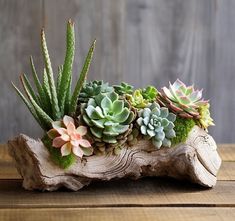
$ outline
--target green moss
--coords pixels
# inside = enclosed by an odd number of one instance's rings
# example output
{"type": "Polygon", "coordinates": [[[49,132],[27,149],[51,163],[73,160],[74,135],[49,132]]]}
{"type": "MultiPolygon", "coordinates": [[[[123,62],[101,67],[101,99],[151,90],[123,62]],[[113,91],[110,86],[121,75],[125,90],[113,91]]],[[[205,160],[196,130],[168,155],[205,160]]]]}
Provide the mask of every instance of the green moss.
{"type": "Polygon", "coordinates": [[[193,119],[189,119],[178,117],[177,117],[174,123],[175,125],[174,129],[176,133],[176,137],[175,137],[171,139],[172,143],[172,146],[182,142],[185,142],[187,138],[189,133],[191,130],[195,125],[196,124],[194,120],[193,119]]]}
{"type": "Polygon", "coordinates": [[[52,145],[52,141],[47,135],[42,138],[42,141],[48,150],[51,156],[51,159],[59,166],[64,169],[66,169],[70,166],[75,162],[76,158],[74,154],[71,154],[67,156],[61,156],[60,148],[54,148],[52,145]]]}

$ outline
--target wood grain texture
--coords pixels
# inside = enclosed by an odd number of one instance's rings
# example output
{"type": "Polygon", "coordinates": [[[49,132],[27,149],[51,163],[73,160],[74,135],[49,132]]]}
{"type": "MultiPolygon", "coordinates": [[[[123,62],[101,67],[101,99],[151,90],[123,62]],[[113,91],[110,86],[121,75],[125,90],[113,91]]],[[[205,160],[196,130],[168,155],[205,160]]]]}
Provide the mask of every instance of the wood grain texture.
{"type": "Polygon", "coordinates": [[[218,171],[221,165],[221,159],[217,151],[217,147],[213,138],[202,129],[195,125],[190,132],[185,142],[181,143],[174,147],[170,148],[166,148],[156,149],[149,140],[138,140],[138,143],[131,147],[125,146],[119,155],[107,154],[100,156],[95,155],[83,158],[83,160],[79,159],[66,170],[57,166],[50,158],[50,154],[41,141],[33,139],[25,135],[21,135],[8,142],[9,152],[13,159],[17,168],[23,179],[23,187],[28,190],[54,191],[64,187],[74,191],[79,190],[94,181],[108,181],[114,179],[127,178],[138,179],[147,176],[167,176],[179,179],[187,180],[193,183],[199,184],[205,187],[214,187],[216,184],[218,171]]]}
{"type": "Polygon", "coordinates": [[[97,182],[77,192],[73,192],[65,190],[61,190],[56,192],[48,192],[28,191],[23,189],[21,180],[0,180],[0,208],[59,208],[82,208],[87,207],[91,208],[96,207],[131,207],[135,206],[158,207],[162,207],[166,206],[171,207],[186,207],[190,206],[201,207],[205,206],[208,207],[235,207],[235,181],[218,181],[216,187],[211,189],[200,188],[198,185],[193,185],[183,181],[179,181],[168,178],[159,178],[153,177],[151,178],[144,178],[138,181],[128,180],[121,180],[106,182],[97,182]]]}
{"type": "Polygon", "coordinates": [[[44,25],[46,29],[50,53],[53,60],[54,69],[62,63],[65,50],[65,24],[70,17],[76,21],[77,48],[74,71],[76,77],[92,40],[97,37],[97,46],[89,77],[91,79],[102,79],[111,83],[117,83],[121,81],[126,81],[138,87],[151,84],[161,87],[167,84],[169,80],[173,81],[178,77],[187,83],[193,83],[200,88],[205,88],[204,94],[206,98],[211,98],[212,115],[215,119],[216,127],[211,129],[211,133],[217,142],[235,142],[232,132],[235,130],[235,118],[231,117],[235,111],[235,96],[230,95],[235,83],[234,73],[235,65],[235,50],[234,45],[235,33],[234,28],[235,24],[234,15],[235,2],[231,0],[218,1],[214,0],[167,0],[82,0],[41,0],[34,2],[27,0],[10,1],[6,0],[0,0],[0,39],[1,43],[0,76],[1,85],[0,90],[1,97],[0,108],[2,114],[0,128],[0,141],[4,142],[17,133],[23,132],[31,136],[39,137],[41,131],[22,103],[16,96],[9,86],[10,81],[16,81],[20,72],[29,72],[28,57],[34,55],[37,68],[42,71],[39,38],[39,30],[44,25]]]}
{"type": "Polygon", "coordinates": [[[233,221],[235,216],[235,208],[205,208],[207,207],[197,208],[192,207],[186,208],[182,207],[172,208],[165,207],[159,208],[138,207],[134,208],[73,208],[51,209],[45,209],[47,208],[39,209],[0,209],[0,219],[5,221],[18,220],[28,221],[29,220],[40,221],[42,220],[47,221],[51,221],[55,220],[60,221],[64,220],[77,221],[79,216],[79,220],[94,221],[111,221],[121,221],[119,220],[128,221],[174,221],[178,220],[205,221],[233,221]]]}
{"type": "MultiPolygon", "coordinates": [[[[234,155],[235,145],[233,144],[220,144],[218,145],[218,149],[219,155],[220,155],[223,162],[219,171],[217,179],[220,180],[227,181],[231,180],[235,181],[235,153],[234,155]]],[[[17,171],[11,157],[9,156],[8,151],[8,146],[6,145],[0,145],[0,169],[1,167],[0,174],[0,179],[18,179],[21,177],[17,171]]]]}

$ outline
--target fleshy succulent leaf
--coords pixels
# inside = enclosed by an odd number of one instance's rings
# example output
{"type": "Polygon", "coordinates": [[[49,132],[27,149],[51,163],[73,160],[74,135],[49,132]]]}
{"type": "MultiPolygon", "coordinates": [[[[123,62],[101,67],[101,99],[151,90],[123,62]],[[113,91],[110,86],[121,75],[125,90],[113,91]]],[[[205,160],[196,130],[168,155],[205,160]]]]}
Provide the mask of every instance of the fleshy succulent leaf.
{"type": "Polygon", "coordinates": [[[138,118],[136,122],[140,128],[140,132],[145,136],[151,137],[153,145],[157,148],[160,148],[162,144],[163,145],[169,147],[170,147],[171,143],[169,139],[175,136],[174,126],[175,116],[173,113],[169,113],[168,109],[164,107],[161,107],[156,103],[155,102],[148,107],[147,107],[142,110],[138,111],[138,118]]]}
{"type": "Polygon", "coordinates": [[[50,59],[47,47],[44,30],[42,30],[41,35],[41,41],[43,56],[45,64],[46,70],[46,71],[48,78],[50,88],[51,98],[52,109],[53,119],[56,120],[61,118],[60,108],[59,108],[57,96],[56,89],[53,77],[53,73],[50,59]]]}
{"type": "Polygon", "coordinates": [[[72,69],[74,57],[75,45],[75,41],[74,24],[70,19],[67,25],[66,44],[66,54],[63,66],[63,70],[62,72],[60,85],[58,97],[59,102],[59,106],[62,114],[63,116],[65,109],[65,105],[66,97],[71,86],[71,81],[72,69]]]}
{"type": "Polygon", "coordinates": [[[71,115],[75,113],[77,105],[79,94],[83,86],[87,76],[89,69],[93,54],[95,47],[96,39],[92,44],[87,55],[86,59],[81,72],[80,75],[79,79],[75,87],[71,100],[70,109],[70,113],[71,115]]]}

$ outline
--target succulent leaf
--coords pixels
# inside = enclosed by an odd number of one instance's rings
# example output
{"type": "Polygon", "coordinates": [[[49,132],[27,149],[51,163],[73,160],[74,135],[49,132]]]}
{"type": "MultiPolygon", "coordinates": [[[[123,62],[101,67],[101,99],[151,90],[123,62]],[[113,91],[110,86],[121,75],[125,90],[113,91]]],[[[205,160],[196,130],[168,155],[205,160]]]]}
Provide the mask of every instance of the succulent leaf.
{"type": "Polygon", "coordinates": [[[198,125],[207,130],[207,129],[209,126],[213,126],[215,125],[212,118],[211,119],[210,114],[209,107],[210,109],[210,104],[207,104],[199,107],[200,118],[197,122],[198,125]]]}
{"type": "Polygon", "coordinates": [[[71,99],[70,109],[70,113],[72,116],[75,112],[77,107],[77,103],[79,98],[79,94],[83,86],[87,76],[94,51],[96,42],[96,40],[95,39],[91,46],[89,50],[83,66],[80,76],[75,88],[71,99]]]}
{"type": "Polygon", "coordinates": [[[89,102],[87,101],[91,98],[97,97],[95,96],[100,95],[112,92],[114,90],[113,87],[109,86],[108,83],[103,83],[103,81],[92,81],[90,82],[85,84],[81,90],[78,100],[80,103],[84,103],[89,102]]]}
{"type": "Polygon", "coordinates": [[[84,106],[80,107],[82,108],[81,114],[82,112],[82,117],[84,121],[90,128],[91,133],[95,138],[99,138],[102,141],[106,143],[113,144],[117,142],[116,137],[124,133],[128,130],[131,123],[134,119],[134,114],[131,110],[126,107],[125,100],[120,100],[116,92],[109,92],[111,93],[101,94],[89,99],[88,103],[84,106]]]}
{"type": "Polygon", "coordinates": [[[158,93],[157,89],[156,88],[152,86],[149,86],[147,87],[142,90],[142,94],[143,98],[151,102],[155,101],[156,97],[158,93]]]}
{"type": "Polygon", "coordinates": [[[169,88],[165,87],[163,87],[161,93],[158,94],[158,98],[157,99],[161,106],[164,106],[168,108],[173,112],[181,117],[186,118],[191,118],[198,119],[200,118],[200,114],[198,110],[201,106],[205,105],[209,102],[203,99],[202,98],[202,90],[196,90],[195,91],[194,86],[187,86],[182,82],[178,79],[173,83],[174,84],[169,83],[169,88]]]}
{"type": "Polygon", "coordinates": [[[44,30],[42,30],[41,34],[41,38],[42,50],[47,74],[50,88],[51,98],[52,109],[53,119],[56,120],[61,118],[61,114],[59,106],[58,101],[55,84],[53,76],[53,73],[50,59],[47,47],[45,35],[44,30]]]}
{"type": "Polygon", "coordinates": [[[136,122],[140,128],[140,132],[145,136],[147,136],[151,138],[152,142],[155,147],[159,148],[163,145],[164,146],[170,147],[171,143],[170,139],[176,136],[175,134],[174,127],[175,116],[173,113],[169,113],[168,109],[164,107],[161,107],[155,102],[150,105],[150,106],[143,109],[138,112],[138,118],[136,122]]]}
{"type": "Polygon", "coordinates": [[[131,95],[127,95],[127,99],[129,100],[132,106],[138,109],[144,108],[148,106],[149,105],[149,101],[143,98],[141,90],[139,89],[140,90],[135,90],[133,94],[131,95]]]}
{"type": "Polygon", "coordinates": [[[120,95],[132,94],[133,92],[133,86],[128,84],[124,82],[123,82],[119,85],[115,85],[113,86],[116,93],[120,95]]]}

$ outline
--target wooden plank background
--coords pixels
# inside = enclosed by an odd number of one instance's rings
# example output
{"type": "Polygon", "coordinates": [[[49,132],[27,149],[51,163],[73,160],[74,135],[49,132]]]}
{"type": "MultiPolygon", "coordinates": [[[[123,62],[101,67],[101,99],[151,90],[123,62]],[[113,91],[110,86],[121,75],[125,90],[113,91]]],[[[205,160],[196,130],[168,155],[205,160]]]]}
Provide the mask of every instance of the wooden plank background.
{"type": "Polygon", "coordinates": [[[16,95],[10,86],[11,81],[18,82],[18,75],[22,72],[29,74],[30,70],[28,59],[30,55],[34,56],[37,69],[42,71],[42,58],[40,52],[39,34],[42,26],[46,29],[50,53],[55,68],[63,62],[65,45],[65,35],[66,21],[71,17],[76,23],[77,45],[76,59],[74,67],[75,75],[81,67],[82,62],[92,40],[97,38],[97,46],[89,77],[91,79],[103,79],[112,83],[117,83],[121,81],[126,81],[138,87],[150,84],[161,87],[178,78],[188,83],[193,83],[200,88],[205,88],[204,96],[211,99],[212,113],[217,126],[210,130],[216,141],[230,143],[235,142],[233,134],[235,127],[235,102],[234,89],[235,79],[234,75],[235,63],[235,1],[231,0],[220,1],[216,0],[126,0],[39,0],[35,1],[27,0],[0,0],[0,108],[1,112],[0,135],[0,142],[4,143],[10,137],[22,132],[35,137],[40,136],[41,131],[25,107],[16,95]]]}

